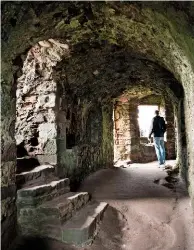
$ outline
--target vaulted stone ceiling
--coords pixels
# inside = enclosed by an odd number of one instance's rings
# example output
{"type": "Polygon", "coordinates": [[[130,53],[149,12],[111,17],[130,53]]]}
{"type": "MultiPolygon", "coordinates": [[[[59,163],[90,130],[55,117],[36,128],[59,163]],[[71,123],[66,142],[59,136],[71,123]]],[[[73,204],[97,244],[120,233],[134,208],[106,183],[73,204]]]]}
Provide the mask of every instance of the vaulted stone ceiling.
{"type": "Polygon", "coordinates": [[[83,43],[86,41],[90,44],[97,42],[101,43],[104,48],[104,43],[117,45],[128,49],[144,56],[148,59],[158,63],[174,73],[177,79],[183,80],[185,76],[191,72],[190,62],[194,60],[194,53],[191,53],[193,49],[192,45],[193,39],[192,29],[193,17],[193,3],[187,1],[187,4],[181,3],[153,3],[141,2],[137,3],[109,2],[105,3],[101,2],[97,3],[87,2],[89,3],[63,2],[48,2],[46,5],[44,2],[34,3],[16,2],[15,4],[9,3],[3,4],[2,9],[4,14],[2,20],[3,57],[7,61],[15,58],[19,53],[23,53],[38,41],[45,39],[58,37],[69,41],[72,46],[79,43],[83,43]],[[19,39],[21,35],[24,39],[19,39]]]}
{"type": "MultiPolygon", "coordinates": [[[[194,2],[83,2],[63,2],[57,1],[25,2],[19,1],[17,2],[2,2],[2,9],[2,104],[2,151],[3,159],[2,184],[6,189],[15,185],[15,151],[14,131],[16,115],[16,84],[18,79],[22,74],[21,70],[27,57],[27,52],[39,42],[52,39],[68,46],[70,54],[61,61],[53,64],[50,70],[59,85],[64,84],[65,92],[70,98],[75,96],[79,99],[91,99],[95,102],[99,99],[101,106],[103,100],[114,98],[126,91],[131,94],[150,92],[161,93],[174,103],[178,102],[178,109],[177,123],[185,122],[185,127],[180,127],[186,134],[186,143],[178,150],[186,155],[182,158],[183,167],[181,172],[188,184],[193,206],[194,206],[194,184],[193,180],[194,166],[194,132],[193,128],[194,118],[194,2]]],[[[105,120],[103,124],[104,132],[103,136],[105,139],[102,146],[106,156],[105,163],[113,150],[109,145],[107,138],[112,138],[109,127],[110,123],[105,114],[105,120]]],[[[10,219],[10,228],[14,228],[14,212],[14,198],[10,202],[9,194],[3,196],[7,199],[3,210],[6,218],[10,219]]],[[[82,110],[87,113],[90,102],[85,101],[82,110]]],[[[7,241],[9,233],[7,225],[4,229],[4,237],[7,241]]],[[[87,172],[89,168],[84,159],[81,163],[87,172]]],[[[87,119],[80,117],[85,127],[87,119]]],[[[9,223],[4,219],[6,225],[9,223]]]]}
{"type": "Polygon", "coordinates": [[[75,95],[80,97],[102,101],[103,99],[114,98],[118,96],[127,90],[128,90],[128,96],[135,97],[142,95],[142,88],[145,96],[151,92],[164,95],[164,96],[172,98],[174,102],[183,95],[183,88],[169,71],[155,63],[146,59],[146,58],[127,50],[116,46],[93,44],[93,46],[86,43],[83,44],[80,44],[74,48],[71,55],[68,59],[66,58],[56,66],[54,77],[58,83],[62,83],[65,87],[75,95]]]}
{"type": "Polygon", "coordinates": [[[18,75],[26,56],[26,51],[40,41],[52,38],[57,39],[62,43],[69,45],[71,55],[57,65],[55,77],[59,82],[63,82],[73,94],[83,98],[100,100],[108,98],[115,98],[131,87],[139,85],[146,86],[153,91],[169,97],[174,101],[182,96],[183,90],[178,81],[186,87],[192,83],[192,62],[194,62],[194,56],[192,44],[193,40],[193,4],[188,1],[187,6],[183,3],[164,3],[130,2],[126,3],[120,2],[56,2],[42,2],[34,3],[16,2],[3,4],[2,9],[4,14],[2,20],[2,37],[3,61],[2,65],[3,79],[10,81],[13,76],[7,73],[11,70],[18,75]],[[26,39],[20,39],[21,35],[26,39]]]}

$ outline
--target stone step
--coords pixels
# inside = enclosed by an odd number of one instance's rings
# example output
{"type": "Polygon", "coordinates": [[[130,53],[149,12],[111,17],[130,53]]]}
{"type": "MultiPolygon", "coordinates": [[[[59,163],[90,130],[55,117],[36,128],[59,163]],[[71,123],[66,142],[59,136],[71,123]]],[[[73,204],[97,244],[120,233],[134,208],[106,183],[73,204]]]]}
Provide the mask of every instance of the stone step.
{"type": "Polygon", "coordinates": [[[82,207],[89,201],[89,195],[87,192],[83,192],[77,193],[70,192],[68,193],[55,198],[50,201],[47,201],[37,207],[29,207],[21,208],[18,212],[18,222],[21,228],[23,228],[27,225],[31,224],[34,228],[35,229],[41,228],[41,225],[45,227],[47,225],[51,225],[55,226],[57,225],[61,226],[66,221],[73,216],[73,214],[82,207]]]}
{"type": "Polygon", "coordinates": [[[61,241],[67,243],[69,243],[75,245],[81,245],[86,244],[91,242],[93,238],[97,233],[98,229],[98,226],[103,217],[103,214],[106,209],[108,205],[107,203],[103,202],[91,202],[85,207],[76,213],[68,222],[63,225],[62,230],[62,237],[61,241]]]}
{"type": "Polygon", "coordinates": [[[40,166],[40,164],[38,160],[34,157],[28,156],[23,156],[25,157],[17,158],[17,164],[16,173],[19,174],[25,171],[26,173],[26,171],[30,171],[34,169],[35,167],[40,166]]]}
{"type": "Polygon", "coordinates": [[[19,174],[16,174],[16,181],[18,188],[20,188],[28,183],[29,185],[27,186],[30,186],[37,182],[36,181],[37,179],[40,180],[47,182],[47,180],[54,180],[55,176],[54,174],[55,172],[55,167],[54,167],[50,165],[43,165],[36,167],[32,170],[31,171],[23,172],[19,174]]]}
{"type": "Polygon", "coordinates": [[[44,202],[52,199],[61,195],[69,192],[70,190],[69,183],[69,179],[67,178],[56,181],[53,181],[48,184],[31,187],[27,188],[23,188],[17,191],[17,208],[19,209],[23,207],[36,206],[44,202]]]}
{"type": "Polygon", "coordinates": [[[46,178],[41,177],[37,179],[29,181],[21,185],[17,185],[17,189],[29,188],[37,186],[41,186],[47,184],[51,183],[50,182],[59,180],[59,178],[53,175],[52,177],[52,175],[46,178]]]}
{"type": "Polygon", "coordinates": [[[75,245],[85,245],[90,243],[98,232],[99,224],[103,217],[103,215],[108,205],[107,203],[103,202],[93,202],[95,201],[89,203],[74,214],[73,217],[62,225],[57,224],[57,220],[53,219],[52,223],[50,223],[50,218],[46,221],[42,222],[35,214],[34,219],[29,217],[28,221],[22,220],[20,216],[19,223],[22,235],[38,235],[43,237],[55,239],[62,242],[75,245]]]}
{"type": "Polygon", "coordinates": [[[61,223],[64,223],[67,219],[71,218],[74,213],[86,204],[89,200],[89,194],[86,192],[80,192],[78,193],[74,192],[70,192],[66,194],[58,197],[50,201],[46,202],[41,205],[40,206],[38,210],[42,213],[46,214],[47,215],[57,215],[57,216],[60,220],[61,223]]]}

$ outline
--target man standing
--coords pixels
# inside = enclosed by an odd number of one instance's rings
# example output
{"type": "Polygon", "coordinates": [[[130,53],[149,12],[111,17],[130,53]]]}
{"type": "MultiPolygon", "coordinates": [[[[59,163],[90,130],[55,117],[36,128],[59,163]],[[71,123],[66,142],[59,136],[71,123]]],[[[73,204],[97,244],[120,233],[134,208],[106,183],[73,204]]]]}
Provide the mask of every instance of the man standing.
{"type": "Polygon", "coordinates": [[[156,116],[152,119],[151,128],[150,126],[149,141],[151,138],[152,133],[154,136],[154,144],[157,157],[159,163],[159,167],[164,167],[165,161],[165,155],[164,138],[164,134],[166,131],[166,125],[164,119],[164,118],[159,116],[159,111],[157,110],[156,109],[155,114],[156,116]]]}

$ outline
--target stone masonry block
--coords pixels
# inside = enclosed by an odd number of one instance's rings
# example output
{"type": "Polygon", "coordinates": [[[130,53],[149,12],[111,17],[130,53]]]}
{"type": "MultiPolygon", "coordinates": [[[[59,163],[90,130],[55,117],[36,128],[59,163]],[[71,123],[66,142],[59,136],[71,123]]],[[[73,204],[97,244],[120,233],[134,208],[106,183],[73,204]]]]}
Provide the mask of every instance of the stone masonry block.
{"type": "Polygon", "coordinates": [[[52,165],[56,165],[58,161],[57,160],[57,155],[55,154],[51,155],[36,155],[37,159],[41,165],[48,164],[52,165]]]}
{"type": "Polygon", "coordinates": [[[44,150],[43,148],[44,153],[49,155],[50,154],[56,154],[57,150],[57,146],[56,139],[51,139],[53,140],[48,140],[45,145],[44,150]]]}
{"type": "Polygon", "coordinates": [[[31,95],[33,96],[29,96],[25,97],[25,102],[34,103],[36,102],[37,98],[37,96],[35,95],[31,95]]]}
{"type": "Polygon", "coordinates": [[[11,184],[15,183],[15,174],[16,162],[14,161],[10,161],[6,162],[2,162],[1,165],[1,186],[7,186],[11,184]]]}
{"type": "Polygon", "coordinates": [[[44,115],[40,113],[36,115],[34,119],[35,122],[38,123],[43,123],[44,121],[44,115]]]}
{"type": "Polygon", "coordinates": [[[69,180],[70,179],[66,178],[58,181],[52,181],[51,183],[44,185],[38,186],[27,188],[22,189],[18,190],[17,195],[18,193],[18,198],[23,197],[32,197],[39,196],[45,193],[48,193],[53,191],[58,190],[65,187],[69,185],[69,180]]]}
{"type": "Polygon", "coordinates": [[[16,146],[15,142],[11,141],[10,142],[4,143],[3,143],[1,150],[2,148],[1,159],[3,161],[11,161],[16,159],[16,146]]]}
{"type": "Polygon", "coordinates": [[[59,220],[62,222],[66,221],[68,219],[78,210],[86,204],[89,200],[89,194],[86,192],[74,193],[70,192],[66,194],[65,194],[54,199],[50,201],[44,203],[39,207],[38,212],[41,213],[46,214],[47,216],[46,220],[48,220],[48,216],[54,216],[56,217],[56,221],[59,220]]]}
{"type": "Polygon", "coordinates": [[[44,108],[49,108],[47,107],[51,108],[55,107],[56,99],[56,95],[55,93],[51,93],[47,95],[40,95],[38,98],[38,100],[36,106],[37,110],[39,107],[44,108]]]}
{"type": "Polygon", "coordinates": [[[46,142],[47,139],[52,139],[56,137],[57,135],[57,129],[56,124],[52,123],[43,123],[39,125],[39,136],[40,138],[44,138],[46,142]]]}
{"type": "Polygon", "coordinates": [[[17,203],[18,211],[23,208],[27,208],[35,206],[47,200],[47,201],[52,199],[53,198],[69,192],[70,188],[69,187],[69,179],[67,178],[56,181],[52,181],[51,183],[43,185],[33,187],[29,188],[24,188],[17,191],[17,203]]]}
{"type": "Polygon", "coordinates": [[[31,171],[23,172],[19,174],[16,174],[16,182],[18,185],[22,185],[29,181],[35,180],[40,178],[51,177],[53,175],[54,175],[55,168],[53,166],[49,165],[41,165],[36,167],[32,170],[31,171]]]}
{"type": "Polygon", "coordinates": [[[36,88],[37,93],[48,93],[55,92],[56,90],[56,83],[53,81],[47,81],[43,80],[45,81],[41,82],[41,84],[39,84],[36,88]]]}
{"type": "Polygon", "coordinates": [[[98,223],[99,223],[102,218],[104,212],[108,205],[107,203],[103,202],[97,203],[99,202],[94,202],[90,204],[89,204],[77,213],[76,215],[63,226],[62,231],[63,242],[64,242],[76,245],[80,245],[86,243],[91,240],[91,238],[95,235],[98,223]]]}
{"type": "Polygon", "coordinates": [[[50,108],[49,109],[48,107],[46,116],[47,122],[48,120],[51,124],[52,123],[56,122],[56,116],[54,110],[50,108]]]}
{"type": "Polygon", "coordinates": [[[15,210],[16,206],[15,208],[15,198],[13,197],[9,197],[1,201],[1,216],[7,217],[11,215],[15,210]]]}

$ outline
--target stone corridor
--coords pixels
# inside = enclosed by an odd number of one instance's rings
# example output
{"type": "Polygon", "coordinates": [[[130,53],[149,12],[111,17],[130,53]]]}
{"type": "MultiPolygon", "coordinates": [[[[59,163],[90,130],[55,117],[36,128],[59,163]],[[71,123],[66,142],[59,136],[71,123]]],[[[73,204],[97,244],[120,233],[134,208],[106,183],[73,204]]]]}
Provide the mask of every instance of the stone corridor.
{"type": "Polygon", "coordinates": [[[82,246],[88,249],[169,249],[192,250],[193,244],[188,226],[193,224],[191,214],[194,208],[194,32],[194,2],[188,2],[70,2],[52,1],[47,2],[19,1],[10,2],[2,1],[1,6],[2,21],[1,40],[1,176],[1,217],[2,249],[8,250],[19,237],[26,235],[48,237],[51,245],[65,248],[68,242],[72,245],[93,244],[88,246],[82,246]],[[175,167],[166,170],[169,176],[157,169],[153,162],[156,158],[153,144],[148,143],[147,137],[140,130],[138,109],[141,105],[156,106],[165,120],[167,128],[165,139],[166,157],[175,167]],[[125,164],[117,169],[121,161],[125,164]],[[170,176],[176,170],[176,177],[170,176]],[[114,233],[110,234],[110,227],[114,233]]]}
{"type": "MultiPolygon", "coordinates": [[[[94,199],[100,201],[106,201],[109,205],[109,210],[105,212],[105,218],[102,223],[102,230],[94,241],[94,245],[85,249],[119,250],[117,249],[136,250],[148,250],[152,249],[163,250],[177,250],[179,249],[192,250],[194,245],[194,239],[193,235],[194,229],[194,218],[188,194],[183,182],[178,181],[177,174],[170,175],[172,179],[165,178],[169,176],[166,171],[159,169],[156,162],[152,162],[145,164],[132,164],[122,168],[117,167],[113,169],[100,170],[86,179],[80,189],[80,191],[89,191],[94,199]],[[114,210],[114,220],[112,214],[114,210]]],[[[176,163],[172,161],[167,161],[167,164],[172,166],[176,163]]]]}
{"type": "MultiPolygon", "coordinates": [[[[164,171],[158,168],[157,162],[146,163],[125,164],[123,169],[123,162],[119,163],[116,168],[99,170],[85,179],[78,191],[82,195],[88,192],[96,202],[105,202],[109,204],[108,207],[104,213],[102,222],[100,224],[100,231],[95,237],[93,241],[84,247],[74,246],[54,240],[48,240],[50,250],[58,249],[59,250],[123,250],[148,250],[152,249],[163,250],[175,250],[179,249],[192,250],[194,243],[193,233],[194,231],[194,218],[192,209],[190,205],[190,201],[189,196],[184,184],[175,172],[168,170],[164,171]]],[[[167,161],[167,166],[175,166],[175,161],[167,161]]]]}

